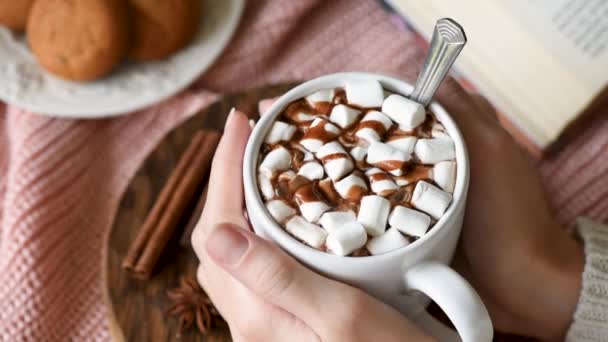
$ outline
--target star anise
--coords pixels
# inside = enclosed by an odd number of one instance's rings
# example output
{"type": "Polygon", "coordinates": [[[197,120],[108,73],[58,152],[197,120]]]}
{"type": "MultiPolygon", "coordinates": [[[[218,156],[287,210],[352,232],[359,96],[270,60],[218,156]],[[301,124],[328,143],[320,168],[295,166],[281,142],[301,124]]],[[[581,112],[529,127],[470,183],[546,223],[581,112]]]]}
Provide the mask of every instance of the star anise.
{"type": "Polygon", "coordinates": [[[183,333],[191,328],[195,322],[200,333],[204,335],[208,333],[216,320],[221,319],[221,316],[207,295],[192,276],[181,276],[178,288],[167,290],[167,295],[174,303],[172,307],[167,311],[167,315],[179,317],[179,325],[177,337],[181,337],[183,333]]]}

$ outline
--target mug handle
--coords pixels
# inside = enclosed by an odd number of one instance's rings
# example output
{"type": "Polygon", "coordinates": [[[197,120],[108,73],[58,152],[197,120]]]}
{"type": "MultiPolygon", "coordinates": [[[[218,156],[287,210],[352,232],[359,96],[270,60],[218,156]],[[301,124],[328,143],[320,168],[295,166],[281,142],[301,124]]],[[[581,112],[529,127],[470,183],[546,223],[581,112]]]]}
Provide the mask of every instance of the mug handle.
{"type": "MultiPolygon", "coordinates": [[[[479,296],[468,282],[452,269],[446,265],[431,261],[427,261],[416,265],[406,271],[404,276],[405,286],[407,291],[417,290],[423,293],[433,300],[447,315],[455,327],[463,342],[485,342],[492,341],[493,335],[493,327],[487,311],[479,296]]],[[[447,340],[458,340],[454,331],[438,321],[424,310],[417,321],[422,327],[427,329],[442,341],[447,340]]]]}

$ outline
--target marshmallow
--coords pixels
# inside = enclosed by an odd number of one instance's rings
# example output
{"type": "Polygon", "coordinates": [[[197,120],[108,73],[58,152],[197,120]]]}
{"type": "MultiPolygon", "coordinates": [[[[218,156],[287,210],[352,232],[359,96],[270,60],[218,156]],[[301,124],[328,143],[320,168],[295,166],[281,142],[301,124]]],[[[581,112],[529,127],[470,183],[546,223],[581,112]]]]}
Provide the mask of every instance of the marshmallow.
{"type": "Polygon", "coordinates": [[[357,222],[352,222],[338,228],[327,235],[326,243],[327,249],[337,255],[344,256],[351,254],[354,251],[364,246],[367,241],[367,235],[365,230],[361,224],[357,222]]]}
{"type": "Polygon", "coordinates": [[[334,187],[332,179],[328,177],[318,182],[318,187],[321,192],[326,199],[331,203],[333,204],[337,204],[340,200],[340,196],[336,191],[334,187]]]}
{"type": "Polygon", "coordinates": [[[270,177],[267,175],[263,173],[259,173],[258,176],[258,185],[262,194],[263,197],[267,200],[274,198],[275,194],[274,192],[274,188],[270,177]]]}
{"type": "Polygon", "coordinates": [[[327,236],[327,232],[320,227],[314,224],[308,222],[300,216],[295,216],[286,223],[285,227],[286,231],[297,238],[310,246],[319,250],[324,244],[327,236]]]}
{"type": "Polygon", "coordinates": [[[307,161],[311,161],[315,160],[314,155],[314,154],[310,152],[305,148],[298,143],[292,142],[291,145],[291,147],[300,151],[304,154],[302,161],[306,162],[307,161]]]}
{"type": "Polygon", "coordinates": [[[317,202],[308,202],[302,203],[298,206],[302,215],[307,221],[312,222],[317,222],[321,215],[326,211],[330,209],[328,205],[324,202],[321,201],[317,202]]]}
{"type": "Polygon", "coordinates": [[[396,191],[398,187],[388,174],[377,168],[373,168],[365,172],[369,179],[372,192],[381,196],[385,196],[396,191]]]}
{"type": "Polygon", "coordinates": [[[443,161],[434,165],[432,175],[432,177],[436,184],[440,186],[443,190],[447,192],[452,193],[454,190],[456,179],[456,161],[443,161]]]}
{"type": "Polygon", "coordinates": [[[311,161],[315,160],[314,155],[314,154],[308,151],[305,151],[303,160],[304,162],[311,161]]]}
{"type": "Polygon", "coordinates": [[[339,128],[332,124],[328,121],[322,118],[316,118],[311,124],[308,130],[300,141],[299,143],[305,148],[309,151],[314,153],[318,151],[325,143],[335,138],[340,132],[339,128]]]}
{"type": "Polygon", "coordinates": [[[430,216],[418,211],[402,206],[396,206],[393,210],[389,217],[389,225],[397,229],[402,233],[417,237],[423,236],[426,232],[431,222],[430,216]]]}
{"type": "Polygon", "coordinates": [[[331,179],[335,181],[338,180],[353,170],[354,166],[353,162],[349,158],[345,157],[344,158],[334,159],[328,161],[324,163],[324,167],[326,172],[331,179]]]}
{"type": "Polygon", "coordinates": [[[324,170],[323,168],[319,163],[315,162],[308,162],[304,164],[303,164],[301,168],[299,169],[298,174],[299,175],[308,178],[309,180],[313,180],[322,179],[324,175],[324,170]]]}
{"type": "Polygon", "coordinates": [[[291,170],[289,170],[282,172],[278,177],[278,181],[286,181],[288,182],[292,180],[296,177],[296,173],[295,172],[291,170]]]}
{"type": "Polygon", "coordinates": [[[380,135],[373,129],[369,127],[364,127],[359,129],[358,129],[355,134],[358,138],[362,139],[367,142],[370,143],[377,141],[380,141],[381,139],[380,135]]]}
{"type": "Polygon", "coordinates": [[[324,144],[322,140],[318,139],[310,138],[302,138],[299,143],[310,152],[317,152],[323,145],[324,144]]]}
{"type": "Polygon", "coordinates": [[[283,224],[290,218],[295,215],[296,215],[297,211],[295,209],[288,205],[282,200],[273,200],[266,203],[266,207],[271,215],[279,224],[283,224]]]}
{"type": "Polygon", "coordinates": [[[339,136],[337,140],[345,149],[350,149],[356,146],[357,146],[358,141],[351,134],[347,133],[346,134],[339,136]]]}
{"type": "Polygon", "coordinates": [[[311,108],[306,108],[309,107],[304,105],[299,101],[289,104],[285,112],[285,116],[289,118],[292,121],[299,125],[305,124],[309,123],[314,120],[317,116],[311,108]]]}
{"type": "Polygon", "coordinates": [[[434,122],[432,126],[431,136],[434,138],[449,138],[451,139],[447,132],[445,128],[442,124],[438,122],[434,122]]]}
{"type": "Polygon", "coordinates": [[[363,147],[359,146],[356,146],[350,150],[350,153],[354,160],[358,161],[362,161],[364,160],[366,155],[367,155],[367,149],[363,147]]]}
{"type": "Polygon", "coordinates": [[[419,165],[415,165],[414,167],[409,170],[407,174],[393,178],[399,186],[405,186],[409,184],[414,184],[420,180],[433,179],[432,172],[433,174],[432,168],[428,166],[419,165]]]}
{"type": "Polygon", "coordinates": [[[401,136],[403,137],[398,137],[388,140],[386,143],[391,146],[410,155],[413,154],[417,140],[418,139],[414,136],[401,136]]]}
{"type": "Polygon", "coordinates": [[[356,220],[363,225],[369,235],[374,236],[381,235],[385,230],[390,208],[390,204],[388,200],[382,197],[374,195],[370,195],[362,198],[358,215],[356,220]]]}
{"type": "Polygon", "coordinates": [[[322,102],[326,102],[331,103],[335,94],[335,93],[334,89],[321,89],[307,96],[306,95],[306,99],[310,105],[314,107],[316,103],[322,102]]]}
{"type": "Polygon", "coordinates": [[[340,134],[340,129],[334,125],[323,118],[316,118],[311,124],[310,128],[312,128],[318,126],[323,125],[324,130],[330,134],[336,135],[340,134]]]}
{"type": "Polygon", "coordinates": [[[334,141],[322,146],[317,152],[316,157],[322,161],[326,172],[331,179],[335,181],[338,180],[353,170],[354,165],[341,145],[334,141]],[[329,156],[332,159],[328,159],[329,156]]]}
{"type": "Polygon", "coordinates": [[[402,187],[406,186],[411,183],[409,179],[405,177],[401,176],[400,177],[396,177],[394,180],[397,185],[397,186],[402,187]]]}
{"type": "Polygon", "coordinates": [[[445,192],[434,186],[424,181],[418,181],[414,190],[411,200],[412,205],[416,208],[432,216],[433,218],[438,220],[444,213],[452,200],[452,194],[445,192]]]}
{"type": "Polygon", "coordinates": [[[415,147],[415,153],[419,160],[425,164],[435,164],[441,161],[455,159],[455,150],[453,142],[449,137],[445,138],[423,139],[419,139],[415,147]]]}
{"type": "Polygon", "coordinates": [[[388,131],[391,127],[393,123],[391,119],[383,113],[378,111],[373,110],[375,111],[370,111],[362,118],[361,122],[374,121],[381,123],[385,130],[386,131],[388,131]]]}
{"type": "Polygon", "coordinates": [[[373,255],[377,255],[386,253],[407,246],[410,242],[395,228],[389,228],[385,233],[379,236],[373,238],[368,241],[366,245],[367,250],[373,255]]]}
{"type": "Polygon", "coordinates": [[[396,176],[400,176],[403,172],[402,167],[403,163],[410,160],[410,156],[406,153],[386,144],[379,142],[374,142],[368,147],[367,162],[380,168],[396,176]]]}
{"type": "Polygon", "coordinates": [[[387,116],[382,113],[378,111],[369,111],[363,118],[359,123],[359,127],[356,132],[355,135],[369,143],[376,141],[380,141],[385,132],[392,126],[392,121],[387,116]],[[368,122],[377,122],[379,125],[373,125],[368,122]]]}
{"type": "Polygon", "coordinates": [[[316,157],[321,160],[326,157],[331,155],[340,154],[347,156],[346,152],[342,146],[337,142],[336,141],[332,141],[323,145],[316,153],[316,157]]]}
{"type": "MultiPolygon", "coordinates": [[[[292,179],[287,182],[287,190],[289,194],[291,194],[295,192],[301,187],[309,184],[312,182],[308,178],[298,175],[292,179]]],[[[284,187],[281,192],[284,194],[284,187]]],[[[278,188],[277,191],[278,193],[278,188]]]]}
{"type": "Polygon", "coordinates": [[[382,112],[389,116],[394,121],[403,129],[408,130],[412,130],[424,122],[426,115],[426,111],[422,105],[403,96],[394,93],[384,100],[382,107],[382,112]]]}
{"type": "Polygon", "coordinates": [[[324,213],[319,220],[319,224],[327,231],[331,234],[331,233],[345,225],[350,223],[357,222],[354,212],[350,211],[334,211],[324,213]]]}
{"type": "Polygon", "coordinates": [[[368,189],[366,183],[362,178],[354,173],[350,175],[335,183],[335,188],[342,198],[350,200],[355,200],[359,199],[366,193],[368,189]]]}
{"type": "Polygon", "coordinates": [[[317,115],[307,113],[303,112],[298,112],[293,118],[294,121],[298,123],[310,122],[317,118],[317,115]]]}
{"type": "Polygon", "coordinates": [[[299,187],[295,192],[295,197],[299,207],[301,213],[304,218],[310,222],[316,222],[321,216],[324,212],[330,209],[329,207],[322,199],[313,188],[313,184],[309,184],[299,187]]]}
{"type": "Polygon", "coordinates": [[[372,168],[367,171],[366,170],[366,175],[371,175],[379,173],[384,173],[383,171],[378,168],[374,167],[372,168]]]}
{"type": "Polygon", "coordinates": [[[345,90],[348,103],[353,104],[357,106],[369,108],[375,108],[383,106],[384,95],[382,85],[377,81],[373,80],[371,81],[355,81],[346,83],[345,90]]]}
{"type": "Polygon", "coordinates": [[[361,111],[347,106],[342,104],[337,104],[339,105],[334,106],[331,112],[329,119],[334,123],[343,128],[345,128],[349,126],[355,122],[361,113],[361,111]]]}
{"type": "Polygon", "coordinates": [[[270,144],[275,144],[281,141],[289,141],[292,137],[296,131],[296,127],[280,121],[275,121],[272,126],[270,131],[267,134],[265,138],[265,143],[270,144]]]}
{"type": "Polygon", "coordinates": [[[259,171],[263,173],[272,178],[276,172],[280,171],[284,171],[290,168],[291,164],[291,155],[289,151],[285,148],[283,146],[279,146],[268,153],[262,162],[259,167],[259,171]]]}

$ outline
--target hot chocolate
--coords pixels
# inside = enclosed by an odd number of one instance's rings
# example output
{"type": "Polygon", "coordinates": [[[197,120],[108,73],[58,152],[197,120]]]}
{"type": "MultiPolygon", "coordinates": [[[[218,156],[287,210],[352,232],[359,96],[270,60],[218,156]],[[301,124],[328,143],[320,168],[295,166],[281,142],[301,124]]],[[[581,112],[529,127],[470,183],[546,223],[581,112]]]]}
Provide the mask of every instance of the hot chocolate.
{"type": "Polygon", "coordinates": [[[258,186],[270,214],[289,234],[312,248],[343,256],[361,256],[381,254],[403,247],[424,235],[441,217],[450,205],[456,177],[456,167],[454,143],[440,122],[421,105],[401,95],[388,93],[377,81],[348,82],[343,88],[321,90],[289,104],[273,124],[261,149],[258,171],[258,186]]]}

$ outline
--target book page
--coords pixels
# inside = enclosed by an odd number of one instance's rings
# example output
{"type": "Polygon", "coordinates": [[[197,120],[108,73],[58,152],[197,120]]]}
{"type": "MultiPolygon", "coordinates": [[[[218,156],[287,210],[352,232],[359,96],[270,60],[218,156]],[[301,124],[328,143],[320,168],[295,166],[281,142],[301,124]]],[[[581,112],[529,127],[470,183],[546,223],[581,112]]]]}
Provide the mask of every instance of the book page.
{"type": "Polygon", "coordinates": [[[462,0],[456,1],[434,0],[388,0],[406,16],[410,21],[428,40],[431,36],[436,19],[450,17],[461,23],[467,33],[468,43],[456,63],[464,75],[506,115],[512,123],[538,147],[543,148],[555,141],[566,127],[580,114],[608,83],[608,52],[605,23],[608,16],[608,0],[462,0]],[[593,38],[587,40],[589,32],[593,32],[593,38]]]}
{"type": "Polygon", "coordinates": [[[591,85],[597,91],[604,87],[608,82],[608,1],[602,0],[500,0],[500,4],[530,32],[550,53],[570,70],[574,71],[577,76],[582,78],[583,83],[591,85]]]}

